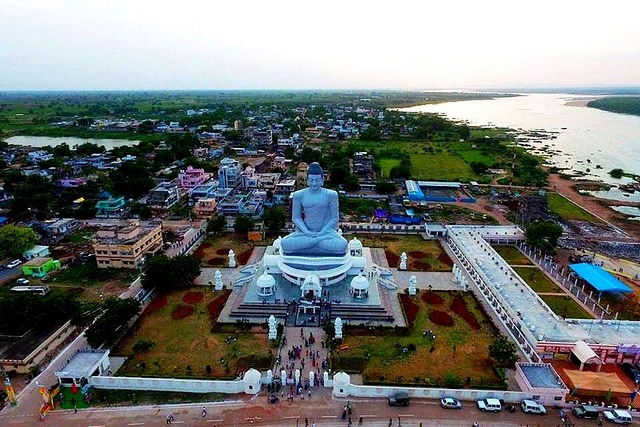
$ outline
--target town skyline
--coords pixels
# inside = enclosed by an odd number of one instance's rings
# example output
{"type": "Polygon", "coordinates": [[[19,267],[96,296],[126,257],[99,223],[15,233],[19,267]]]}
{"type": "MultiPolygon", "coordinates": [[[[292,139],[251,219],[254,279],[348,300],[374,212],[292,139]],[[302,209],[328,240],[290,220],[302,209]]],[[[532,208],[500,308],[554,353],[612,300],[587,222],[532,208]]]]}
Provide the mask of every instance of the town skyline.
{"type": "Polygon", "coordinates": [[[640,85],[640,31],[634,21],[639,6],[629,2],[615,2],[610,8],[580,8],[573,4],[542,1],[532,6],[495,1],[478,3],[459,1],[442,4],[404,4],[391,7],[375,7],[362,2],[324,2],[322,6],[285,1],[263,2],[242,1],[231,4],[201,5],[188,0],[177,6],[173,3],[137,1],[56,2],[3,0],[0,4],[0,24],[6,32],[0,46],[4,54],[0,62],[0,91],[80,90],[340,90],[385,89],[393,90],[550,88],[555,87],[615,87],[640,85]]]}

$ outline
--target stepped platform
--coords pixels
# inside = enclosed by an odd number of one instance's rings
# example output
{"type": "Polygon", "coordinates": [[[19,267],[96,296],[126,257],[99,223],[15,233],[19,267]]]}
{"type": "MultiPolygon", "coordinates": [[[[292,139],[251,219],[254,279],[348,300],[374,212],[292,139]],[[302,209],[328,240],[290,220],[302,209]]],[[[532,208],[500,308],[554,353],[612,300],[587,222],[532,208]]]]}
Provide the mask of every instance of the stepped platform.
{"type": "Polygon", "coordinates": [[[289,308],[288,304],[284,303],[275,303],[271,302],[266,304],[259,302],[244,302],[233,308],[229,314],[230,317],[239,318],[259,319],[262,321],[272,315],[280,319],[286,319],[289,308]]]}
{"type": "Polygon", "coordinates": [[[344,321],[349,321],[355,323],[371,322],[392,324],[394,321],[394,315],[383,306],[372,306],[356,304],[339,304],[333,303],[331,306],[331,310],[330,315],[331,321],[335,321],[335,317],[339,317],[344,321]]]}

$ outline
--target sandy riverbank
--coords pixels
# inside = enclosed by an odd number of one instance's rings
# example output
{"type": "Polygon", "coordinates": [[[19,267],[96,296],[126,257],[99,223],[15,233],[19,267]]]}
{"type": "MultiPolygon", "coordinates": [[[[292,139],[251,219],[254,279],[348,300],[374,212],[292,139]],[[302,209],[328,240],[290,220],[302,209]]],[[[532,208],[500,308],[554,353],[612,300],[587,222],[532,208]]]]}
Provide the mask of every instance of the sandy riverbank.
{"type": "Polygon", "coordinates": [[[568,101],[564,104],[568,106],[579,107],[587,107],[588,103],[595,100],[599,99],[601,98],[593,98],[589,99],[579,99],[568,101]]]}

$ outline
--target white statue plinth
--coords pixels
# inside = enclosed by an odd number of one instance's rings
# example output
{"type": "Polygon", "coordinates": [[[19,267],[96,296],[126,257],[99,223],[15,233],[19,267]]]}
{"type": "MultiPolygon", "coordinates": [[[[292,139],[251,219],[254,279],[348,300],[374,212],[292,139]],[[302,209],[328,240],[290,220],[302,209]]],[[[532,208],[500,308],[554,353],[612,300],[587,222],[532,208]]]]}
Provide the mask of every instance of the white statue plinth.
{"type": "Polygon", "coordinates": [[[410,276],[409,285],[408,292],[409,290],[409,295],[414,296],[415,296],[417,291],[416,290],[417,283],[417,279],[415,275],[410,276]]]}
{"type": "Polygon", "coordinates": [[[400,259],[399,270],[406,270],[407,268],[407,254],[404,252],[402,252],[400,259]]]}
{"type": "Polygon", "coordinates": [[[338,339],[343,339],[343,335],[342,330],[343,325],[342,321],[340,317],[336,317],[334,327],[335,325],[335,338],[338,339]]]}
{"type": "Polygon", "coordinates": [[[223,288],[222,273],[218,270],[216,270],[214,274],[214,291],[221,291],[223,288]]]}
{"type": "Polygon", "coordinates": [[[276,320],[275,318],[272,314],[269,318],[268,322],[269,328],[268,336],[269,340],[275,340],[277,336],[277,329],[276,320]]]}
{"type": "Polygon", "coordinates": [[[228,253],[229,263],[229,267],[231,268],[235,268],[237,265],[235,258],[235,254],[233,250],[231,248],[228,253]]]}

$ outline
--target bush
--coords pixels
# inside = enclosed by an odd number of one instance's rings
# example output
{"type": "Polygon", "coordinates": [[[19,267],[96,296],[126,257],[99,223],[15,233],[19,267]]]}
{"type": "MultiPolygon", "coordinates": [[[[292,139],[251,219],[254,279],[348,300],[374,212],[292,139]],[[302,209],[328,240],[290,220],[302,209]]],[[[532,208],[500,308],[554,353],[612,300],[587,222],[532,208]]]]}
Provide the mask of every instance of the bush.
{"type": "Polygon", "coordinates": [[[145,352],[149,350],[155,346],[155,342],[151,340],[137,340],[133,346],[132,349],[134,353],[140,353],[145,352]]]}
{"type": "Polygon", "coordinates": [[[446,372],[444,377],[443,382],[445,388],[458,389],[463,387],[463,380],[459,377],[455,375],[450,372],[446,372]]]}

